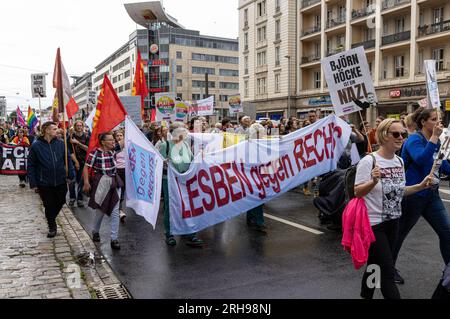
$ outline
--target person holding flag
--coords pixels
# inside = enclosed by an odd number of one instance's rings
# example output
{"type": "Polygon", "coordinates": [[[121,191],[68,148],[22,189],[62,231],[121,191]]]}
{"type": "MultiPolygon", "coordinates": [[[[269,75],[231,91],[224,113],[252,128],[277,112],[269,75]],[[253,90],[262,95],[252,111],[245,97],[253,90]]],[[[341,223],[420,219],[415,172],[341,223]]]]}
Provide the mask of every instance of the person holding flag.
{"type": "Polygon", "coordinates": [[[84,185],[83,189],[86,194],[90,193],[89,207],[96,210],[96,214],[92,232],[92,237],[95,242],[100,242],[100,237],[99,233],[102,221],[105,214],[111,217],[111,248],[115,250],[120,250],[119,235],[119,212],[121,188],[123,187],[124,183],[117,173],[115,154],[114,150],[115,146],[115,140],[111,132],[115,128],[125,120],[127,113],[123,106],[107,76],[105,75],[102,89],[99,96],[95,116],[93,122],[92,134],[90,140],[88,150],[88,154],[83,172],[84,185]]]}

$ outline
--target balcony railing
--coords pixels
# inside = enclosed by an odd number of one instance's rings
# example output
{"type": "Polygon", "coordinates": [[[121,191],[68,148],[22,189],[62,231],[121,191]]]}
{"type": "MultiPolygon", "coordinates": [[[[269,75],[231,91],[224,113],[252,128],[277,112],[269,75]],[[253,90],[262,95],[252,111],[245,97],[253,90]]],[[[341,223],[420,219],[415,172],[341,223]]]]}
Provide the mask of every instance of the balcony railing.
{"type": "Polygon", "coordinates": [[[411,31],[406,31],[404,32],[398,33],[386,36],[383,36],[382,41],[382,45],[385,45],[397,42],[408,40],[411,38],[411,31]]]}
{"type": "Polygon", "coordinates": [[[449,31],[450,29],[450,20],[445,20],[447,21],[440,21],[442,22],[432,24],[428,26],[429,25],[420,26],[418,27],[419,37],[442,32],[449,31]]]}
{"type": "Polygon", "coordinates": [[[302,36],[306,36],[320,31],[321,29],[321,27],[319,26],[315,26],[311,28],[309,28],[304,30],[302,36]]]}
{"type": "Polygon", "coordinates": [[[363,42],[352,44],[352,48],[358,47],[363,45],[364,49],[370,49],[375,47],[375,39],[371,40],[368,40],[363,42]]]}
{"type": "Polygon", "coordinates": [[[333,49],[329,49],[327,52],[327,56],[330,56],[344,51],[346,49],[343,47],[344,46],[333,49]]]}
{"type": "Polygon", "coordinates": [[[384,0],[382,4],[382,10],[387,10],[400,5],[401,5],[412,2],[410,1],[412,0],[384,0]]]}
{"type": "Polygon", "coordinates": [[[353,10],[352,13],[352,20],[354,20],[363,17],[368,16],[374,13],[375,13],[375,7],[371,6],[372,7],[365,8],[358,10],[353,10]]]}
{"type": "Polygon", "coordinates": [[[320,61],[321,57],[317,55],[314,55],[310,56],[306,56],[302,57],[301,62],[303,64],[309,63],[317,61],[320,61]]]}
{"type": "Polygon", "coordinates": [[[305,8],[314,4],[321,2],[321,0],[303,0],[302,3],[302,8],[305,8]]]}
{"type": "Polygon", "coordinates": [[[327,22],[327,28],[331,28],[345,23],[345,18],[340,18],[336,19],[332,19],[328,21],[327,22]]]}

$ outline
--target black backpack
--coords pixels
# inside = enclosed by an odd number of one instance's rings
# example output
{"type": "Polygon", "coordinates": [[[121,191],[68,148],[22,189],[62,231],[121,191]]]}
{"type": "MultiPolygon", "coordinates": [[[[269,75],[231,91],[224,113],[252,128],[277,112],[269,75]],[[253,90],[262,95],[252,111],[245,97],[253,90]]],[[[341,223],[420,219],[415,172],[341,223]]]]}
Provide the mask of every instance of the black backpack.
{"type": "MultiPolygon", "coordinates": [[[[357,165],[354,165],[347,169],[345,176],[345,190],[346,198],[347,202],[354,198],[355,198],[354,190],[356,174],[357,169],[357,165]]],[[[376,159],[374,155],[373,154],[369,154],[366,156],[372,156],[373,160],[373,163],[372,170],[375,168],[376,164],[376,159]]]]}

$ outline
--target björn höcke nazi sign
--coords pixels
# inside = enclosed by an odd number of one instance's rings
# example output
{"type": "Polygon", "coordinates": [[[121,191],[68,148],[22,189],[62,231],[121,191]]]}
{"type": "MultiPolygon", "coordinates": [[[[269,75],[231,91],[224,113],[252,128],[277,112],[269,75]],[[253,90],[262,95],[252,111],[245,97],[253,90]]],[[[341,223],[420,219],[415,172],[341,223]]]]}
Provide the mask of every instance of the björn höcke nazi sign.
{"type": "Polygon", "coordinates": [[[373,106],[377,104],[377,98],[363,46],[348,51],[333,55],[322,60],[322,66],[328,86],[335,113],[339,116],[348,114],[362,110],[355,104],[354,100],[358,100],[362,102],[367,102],[373,106]]]}

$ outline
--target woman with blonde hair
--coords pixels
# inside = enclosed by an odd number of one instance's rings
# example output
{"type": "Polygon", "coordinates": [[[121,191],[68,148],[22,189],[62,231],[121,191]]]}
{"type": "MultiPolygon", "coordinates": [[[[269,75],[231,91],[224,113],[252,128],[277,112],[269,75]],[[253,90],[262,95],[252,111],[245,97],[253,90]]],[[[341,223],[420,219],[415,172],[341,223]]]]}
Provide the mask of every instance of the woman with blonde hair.
{"type": "MultiPolygon", "coordinates": [[[[381,291],[385,299],[400,299],[400,295],[394,280],[394,266],[393,247],[399,227],[399,219],[402,214],[401,204],[403,196],[408,196],[428,188],[431,179],[428,175],[418,184],[411,186],[406,186],[406,180],[403,160],[394,153],[400,149],[407,134],[400,120],[386,119],[379,124],[376,133],[376,137],[379,147],[378,151],[363,158],[357,166],[354,191],[357,198],[364,198],[367,209],[371,227],[376,239],[369,249],[368,267],[375,265],[380,268],[381,282],[381,291]]],[[[365,271],[362,282],[361,297],[365,299],[372,299],[375,288],[369,286],[371,272],[365,271]]]]}

